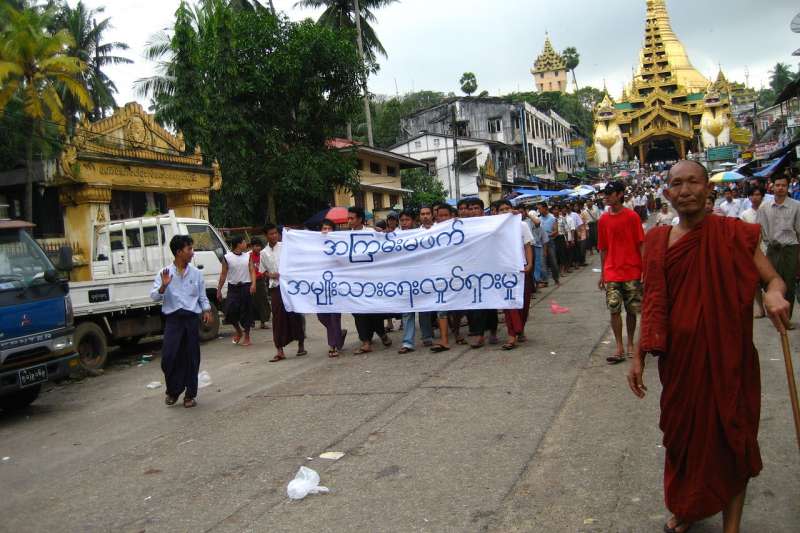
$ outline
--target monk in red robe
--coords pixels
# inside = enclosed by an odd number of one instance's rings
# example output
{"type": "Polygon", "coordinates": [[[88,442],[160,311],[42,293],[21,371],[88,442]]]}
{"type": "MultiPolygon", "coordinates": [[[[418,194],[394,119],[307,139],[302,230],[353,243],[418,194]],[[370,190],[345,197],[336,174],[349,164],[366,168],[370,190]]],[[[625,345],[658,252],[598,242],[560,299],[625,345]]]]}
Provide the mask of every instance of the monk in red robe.
{"type": "Polygon", "coordinates": [[[680,161],[669,171],[666,195],[680,216],[680,225],[656,227],[646,234],[644,260],[644,296],[640,344],[628,374],[629,387],[642,399],[646,390],[642,380],[646,354],[658,355],[658,369],[662,386],[660,426],[666,451],[664,485],[666,506],[673,515],[663,529],[669,533],[685,533],[692,523],[722,512],[724,533],[739,532],[747,482],[761,472],[762,464],[757,438],[760,414],[760,380],[758,355],[753,344],[753,299],[759,282],[766,286],[765,307],[779,332],[788,324],[789,303],[783,298],[786,287],[759,248],[760,228],[735,219],[706,214],[704,207],[710,188],[706,168],[694,161],[680,161]]]}

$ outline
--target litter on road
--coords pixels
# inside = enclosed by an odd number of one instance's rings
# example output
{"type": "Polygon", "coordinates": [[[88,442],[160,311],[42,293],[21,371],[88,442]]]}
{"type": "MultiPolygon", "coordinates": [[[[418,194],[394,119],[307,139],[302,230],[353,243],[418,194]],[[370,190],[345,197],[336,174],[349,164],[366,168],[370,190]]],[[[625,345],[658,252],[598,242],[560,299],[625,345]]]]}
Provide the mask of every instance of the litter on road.
{"type": "Polygon", "coordinates": [[[297,500],[304,499],[308,494],[329,493],[329,488],[319,485],[320,481],[320,477],[318,473],[312,469],[301,466],[294,479],[290,481],[287,487],[287,494],[290,499],[297,500]]]}
{"type": "Polygon", "coordinates": [[[160,388],[162,384],[159,382],[155,381],[147,384],[146,387],[148,389],[156,389],[160,388]]]}
{"type": "Polygon", "coordinates": [[[329,451],[331,452],[326,452],[322,453],[319,457],[322,459],[335,460],[333,461],[340,459],[346,454],[343,452],[329,451]]]}
{"type": "Polygon", "coordinates": [[[212,384],[211,376],[208,371],[202,370],[198,375],[198,388],[204,388],[212,384]]]}

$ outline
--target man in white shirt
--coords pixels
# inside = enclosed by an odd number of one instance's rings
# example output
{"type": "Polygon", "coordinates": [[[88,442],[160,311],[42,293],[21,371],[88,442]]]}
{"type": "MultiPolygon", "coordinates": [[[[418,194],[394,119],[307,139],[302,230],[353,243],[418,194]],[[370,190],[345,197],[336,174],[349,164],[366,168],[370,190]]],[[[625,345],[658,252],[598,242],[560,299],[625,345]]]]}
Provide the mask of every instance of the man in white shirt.
{"type": "MultiPolygon", "coordinates": [[[[765,193],[764,188],[759,186],[751,188],[749,199],[751,207],[743,211],[740,218],[745,222],[753,224],[758,224],[758,211],[764,199],[765,193]]],[[[756,291],[754,303],[754,318],[763,318],[765,315],[765,309],[763,303],[763,294],[760,286],[756,291]]],[[[766,254],[767,250],[766,245],[762,239],[760,246],[762,251],[766,254]]]]}
{"type": "Polygon", "coordinates": [[[726,188],[724,192],[724,198],[719,207],[724,216],[734,218],[739,218],[741,213],[741,205],[739,200],[733,197],[733,192],[730,188],[726,188]]]}
{"type": "MultiPolygon", "coordinates": [[[[524,290],[526,305],[521,309],[509,309],[504,311],[505,321],[508,332],[508,339],[506,343],[502,345],[502,350],[511,350],[516,348],[518,341],[524,341],[524,330],[530,303],[530,295],[529,290],[524,290]]],[[[523,220],[521,223],[522,231],[522,244],[524,252],[525,264],[522,269],[524,284],[526,289],[529,287],[529,280],[531,271],[534,265],[533,248],[532,250],[533,238],[530,228],[523,220]]],[[[496,203],[498,215],[509,214],[513,214],[513,208],[511,204],[508,200],[501,200],[496,203]]]]}
{"type": "Polygon", "coordinates": [[[252,298],[256,291],[256,281],[255,270],[250,254],[246,250],[247,244],[242,236],[234,236],[231,242],[231,251],[224,255],[217,291],[217,299],[221,303],[223,288],[227,280],[227,295],[225,305],[225,317],[227,323],[233,325],[235,332],[232,343],[242,346],[251,346],[250,331],[253,325],[253,319],[252,298]]]}
{"type": "Polygon", "coordinates": [[[282,245],[278,228],[273,224],[268,224],[263,228],[268,243],[261,252],[259,270],[266,275],[269,280],[269,288],[271,300],[273,327],[273,340],[278,353],[268,362],[277,362],[285,359],[284,348],[294,341],[298,341],[298,351],[296,355],[299,357],[307,354],[304,345],[305,337],[303,315],[287,311],[284,305],[279,284],[279,268],[282,245]]]}

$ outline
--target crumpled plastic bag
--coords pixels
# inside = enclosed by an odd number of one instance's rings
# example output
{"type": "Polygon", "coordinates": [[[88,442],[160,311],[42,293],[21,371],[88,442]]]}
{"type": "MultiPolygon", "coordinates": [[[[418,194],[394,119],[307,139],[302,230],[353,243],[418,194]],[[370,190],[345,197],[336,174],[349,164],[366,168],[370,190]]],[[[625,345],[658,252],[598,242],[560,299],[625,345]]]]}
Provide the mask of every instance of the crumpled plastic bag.
{"type": "Polygon", "coordinates": [[[205,369],[198,374],[198,388],[204,388],[212,384],[211,376],[205,369]]]}
{"type": "Polygon", "coordinates": [[[329,489],[327,487],[319,485],[320,481],[320,477],[318,473],[312,469],[301,466],[293,480],[288,483],[287,490],[287,494],[290,499],[296,500],[300,500],[304,498],[309,494],[328,493],[329,489]]]}
{"type": "Polygon", "coordinates": [[[559,305],[553,300],[550,303],[550,310],[552,314],[556,315],[561,314],[565,314],[570,312],[570,309],[559,305]]]}

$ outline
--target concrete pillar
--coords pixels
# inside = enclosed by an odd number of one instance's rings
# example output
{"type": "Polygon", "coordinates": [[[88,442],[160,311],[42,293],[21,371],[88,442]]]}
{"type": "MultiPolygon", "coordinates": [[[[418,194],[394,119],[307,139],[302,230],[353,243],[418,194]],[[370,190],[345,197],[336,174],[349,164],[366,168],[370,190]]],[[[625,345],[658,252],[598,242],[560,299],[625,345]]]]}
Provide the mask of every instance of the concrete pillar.
{"type": "Polygon", "coordinates": [[[73,254],[74,269],[70,274],[71,281],[88,281],[92,280],[91,271],[91,264],[95,236],[94,229],[96,224],[104,224],[110,222],[109,207],[111,199],[111,186],[104,184],[81,185],[63,186],[59,192],[59,199],[64,208],[65,239],[74,247],[73,254]]]}
{"type": "Polygon", "coordinates": [[[682,160],[686,158],[686,142],[684,139],[680,139],[679,144],[680,142],[679,151],[680,159],[682,160]]]}
{"type": "Polygon", "coordinates": [[[195,191],[184,191],[167,194],[167,201],[168,209],[174,210],[176,216],[181,217],[208,220],[209,192],[204,190],[197,190],[195,191]]]}

